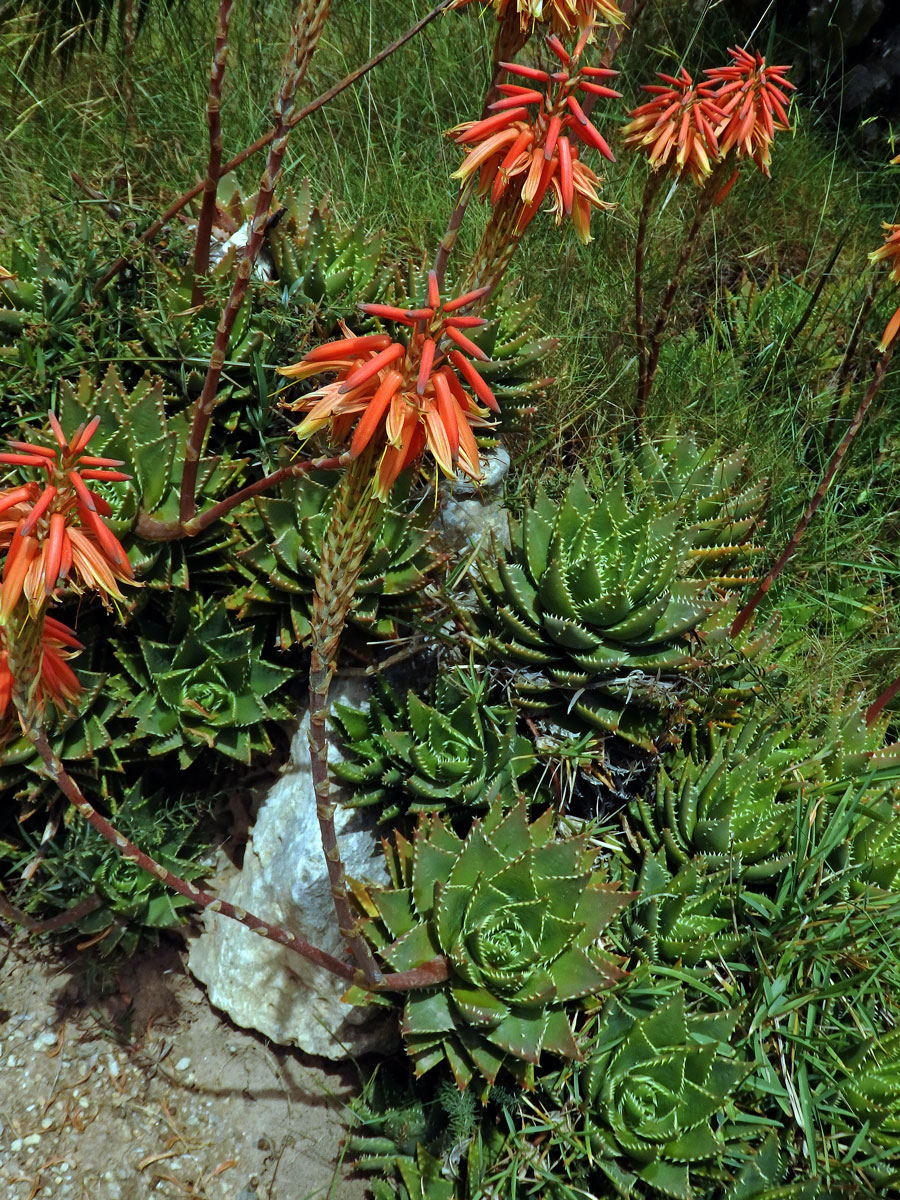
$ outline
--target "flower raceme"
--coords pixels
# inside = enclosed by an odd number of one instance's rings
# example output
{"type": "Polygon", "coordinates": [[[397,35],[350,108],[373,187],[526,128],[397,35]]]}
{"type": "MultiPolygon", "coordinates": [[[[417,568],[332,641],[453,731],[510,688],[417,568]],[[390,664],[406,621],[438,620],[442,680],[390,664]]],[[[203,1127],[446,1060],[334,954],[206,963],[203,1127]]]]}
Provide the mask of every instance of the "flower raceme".
{"type": "Polygon", "coordinates": [[[352,461],[370,447],[382,450],[376,485],[379,496],[386,498],[399,473],[429,450],[443,473],[452,478],[455,466],[475,480],[481,478],[478,451],[472,430],[490,423],[474,397],[496,413],[497,401],[472,360],[487,361],[487,356],[464,332],[487,324],[483,318],[463,315],[463,310],[486,294],[485,287],[442,303],[434,270],[428,276],[428,306],[415,310],[380,304],[361,304],[362,312],[407,328],[406,340],[394,340],[387,333],[356,337],[343,325],[345,337],[313,349],[298,363],[280,369],[281,375],[298,380],[329,372],[336,378],[286,406],[294,410],[306,410],[307,416],[294,430],[303,439],[330,424],[334,443],[343,443],[355,425],[349,452],[352,461]],[[461,383],[460,376],[474,396],[461,383]]]}
{"type": "Polygon", "coordinates": [[[646,153],[653,171],[664,167],[677,177],[689,173],[695,185],[700,185],[710,173],[720,153],[715,130],[726,118],[725,113],[715,103],[712,83],[696,83],[683,67],[678,77],[658,73],[662,84],[646,85],[641,89],[655,98],[632,111],[632,121],[622,130],[626,146],[646,153]]]}
{"type": "Polygon", "coordinates": [[[608,68],[579,66],[589,30],[585,30],[571,55],[554,34],[546,39],[563,68],[555,73],[507,62],[500,66],[528,83],[499,85],[503,98],[491,105],[495,114],[477,122],[466,122],[449,131],[457,143],[470,149],[455,177],[466,181],[477,176],[479,195],[489,196],[495,206],[503,199],[522,205],[515,235],[522,234],[548,193],[552,196],[557,224],[570,214],[581,242],[590,242],[590,208],[609,208],[596,194],[600,178],[580,160],[580,143],[599,151],[606,159],[615,160],[608,144],[586,115],[575,92],[593,97],[620,98],[620,94],[602,82],[618,74],[608,68]]]}
{"type": "MultiPolygon", "coordinates": [[[[786,89],[795,88],[785,77],[788,66],[768,65],[762,56],[737,48],[731,49],[732,65],[705,70],[706,81],[696,83],[683,68],[677,77],[660,73],[661,84],[647,85],[642,89],[654,98],[631,112],[632,121],[623,129],[626,145],[647,154],[652,169],[664,167],[679,178],[687,172],[698,186],[712,173],[712,167],[733,153],[736,159],[753,158],[765,176],[769,174],[771,146],[776,130],[788,130],[786,89]]],[[[716,199],[723,199],[736,177],[735,173],[716,199]]]]}
{"type": "MultiPolygon", "coordinates": [[[[68,627],[54,618],[46,616],[44,620],[40,649],[40,668],[35,673],[36,679],[34,697],[38,709],[42,711],[48,699],[59,708],[65,709],[79,698],[83,688],[66,660],[83,647],[68,627]]],[[[10,707],[13,684],[13,676],[9,666],[5,630],[0,624],[0,723],[2,723],[10,707]]]]}
{"type": "MultiPolygon", "coordinates": [[[[869,254],[869,258],[873,263],[884,261],[891,265],[891,279],[896,283],[900,283],[900,224],[889,224],[885,223],[883,227],[886,231],[884,245],[869,254]]],[[[880,348],[883,353],[900,332],[900,307],[898,307],[891,318],[886,327],[880,343],[880,348]]]]}
{"type": "Polygon", "coordinates": [[[49,418],[57,445],[51,448],[10,440],[11,452],[0,453],[0,463],[35,468],[47,472],[44,486],[35,481],[0,492],[0,549],[7,548],[0,588],[0,617],[8,617],[24,594],[31,610],[39,609],[61,584],[98,591],[104,596],[123,598],[117,581],[133,581],[133,571],[123,548],[102,519],[112,511],[102,496],[90,490],[87,481],[123,481],[130,477],[115,469],[124,464],[117,460],[89,456],[85,451],[100,422],[98,416],[67,439],[52,412],[49,418]]]}
{"type": "MultiPolygon", "coordinates": [[[[570,33],[591,28],[596,20],[613,25],[625,23],[625,16],[616,0],[492,0],[499,19],[504,19],[512,9],[519,13],[521,29],[526,32],[536,23],[549,21],[555,34],[570,33]]],[[[461,0],[457,7],[466,6],[472,0],[461,0]]]]}
{"type": "Polygon", "coordinates": [[[767,177],[771,159],[771,146],[776,130],[785,131],[789,129],[786,107],[790,101],[785,89],[794,90],[795,85],[786,79],[788,65],[768,65],[762,55],[735,47],[729,50],[733,61],[731,66],[709,69],[704,72],[716,86],[715,99],[728,120],[716,131],[723,157],[733,150],[738,158],[752,158],[767,177]]]}

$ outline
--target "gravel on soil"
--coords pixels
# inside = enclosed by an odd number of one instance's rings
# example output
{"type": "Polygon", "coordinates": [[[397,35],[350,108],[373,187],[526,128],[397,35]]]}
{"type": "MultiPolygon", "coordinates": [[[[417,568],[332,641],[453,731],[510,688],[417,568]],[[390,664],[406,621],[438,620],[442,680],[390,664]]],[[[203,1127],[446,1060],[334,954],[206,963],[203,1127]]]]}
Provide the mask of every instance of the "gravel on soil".
{"type": "Polygon", "coordinates": [[[354,1066],[329,1063],[269,1043],[237,1027],[210,1006],[202,989],[184,972],[180,950],[170,944],[136,957],[92,984],[83,969],[89,952],[67,958],[37,946],[24,935],[5,940],[0,928],[0,1197],[4,1200],[136,1200],[191,1197],[208,1200],[364,1200],[367,1186],[342,1165],[343,1111],[358,1081],[354,1066]]]}

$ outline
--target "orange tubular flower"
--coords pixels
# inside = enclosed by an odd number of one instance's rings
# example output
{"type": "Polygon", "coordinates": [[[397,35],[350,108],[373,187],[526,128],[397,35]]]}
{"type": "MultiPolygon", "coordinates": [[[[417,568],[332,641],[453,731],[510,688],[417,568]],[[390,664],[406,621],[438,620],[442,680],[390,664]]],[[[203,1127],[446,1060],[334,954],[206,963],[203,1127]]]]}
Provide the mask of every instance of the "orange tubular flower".
{"type": "Polygon", "coordinates": [[[367,447],[383,447],[376,485],[381,499],[386,499],[399,473],[429,450],[443,473],[452,478],[456,467],[477,481],[481,474],[477,447],[472,429],[489,425],[486,415],[460,381],[460,376],[477,399],[497,412],[497,401],[472,360],[487,361],[484,353],[464,332],[486,324],[483,318],[462,315],[462,310],[486,294],[486,287],[442,303],[434,271],[428,277],[428,306],[416,310],[378,304],[361,304],[363,312],[408,328],[406,341],[394,341],[387,333],[355,337],[342,325],[346,337],[311,350],[299,363],[279,369],[283,376],[299,380],[330,371],[337,378],[286,406],[308,414],[295,431],[302,439],[330,424],[335,444],[345,441],[354,425],[349,458],[357,459],[367,447]]]}
{"type": "Polygon", "coordinates": [[[717,105],[712,84],[702,83],[695,85],[691,76],[682,68],[679,77],[659,73],[663,85],[645,85],[642,90],[653,96],[653,100],[638,107],[631,113],[632,120],[623,130],[625,144],[631,148],[645,153],[654,172],[664,166],[677,178],[689,173],[695,185],[701,185],[721,156],[715,128],[727,119],[726,114],[717,105]]]}
{"type": "Polygon", "coordinates": [[[501,200],[520,204],[521,211],[515,232],[519,236],[534,217],[548,191],[554,205],[557,225],[565,215],[571,215],[580,241],[589,242],[591,208],[611,208],[597,196],[598,176],[579,160],[580,142],[597,150],[610,161],[615,161],[608,144],[586,115],[574,93],[617,99],[621,95],[600,81],[616,76],[617,72],[604,68],[578,66],[589,32],[585,30],[571,56],[553,34],[546,40],[564,69],[553,73],[511,63],[500,64],[509,72],[527,81],[528,86],[517,84],[499,85],[504,98],[491,105],[496,114],[483,120],[465,123],[450,131],[456,142],[471,149],[454,177],[466,180],[478,174],[478,192],[482,197],[489,195],[495,207],[501,200]]]}
{"type": "MultiPolygon", "coordinates": [[[[891,264],[891,279],[896,283],[900,283],[900,224],[890,224],[885,223],[883,227],[886,231],[884,245],[869,254],[869,259],[874,263],[881,261],[885,261],[891,264]]],[[[897,336],[900,331],[900,307],[898,307],[886,327],[880,343],[880,350],[884,352],[897,336]]]]}
{"type": "MultiPolygon", "coordinates": [[[[597,20],[612,25],[624,24],[625,17],[616,0],[493,0],[493,5],[501,21],[513,7],[519,12],[521,29],[526,32],[536,23],[550,21],[553,32],[566,34],[591,28],[597,20]]],[[[472,0],[460,0],[456,7],[463,7],[472,0]]]]}
{"type": "Polygon", "coordinates": [[[123,481],[130,477],[115,469],[123,464],[117,460],[88,456],[85,451],[99,424],[99,417],[82,426],[67,440],[52,412],[49,417],[57,445],[54,449],[11,440],[11,453],[0,453],[0,463],[30,467],[46,471],[45,486],[34,481],[0,492],[0,549],[7,549],[0,587],[0,617],[9,616],[23,594],[31,608],[38,608],[65,581],[78,591],[85,587],[122,600],[117,581],[133,582],[133,571],[123,548],[102,519],[112,511],[102,496],[90,490],[85,481],[123,481]]]}
{"type": "Polygon", "coordinates": [[[796,88],[786,77],[789,66],[767,65],[764,57],[736,47],[729,50],[733,61],[732,66],[705,70],[708,79],[717,86],[714,94],[715,102],[725,115],[725,119],[716,132],[723,156],[734,150],[738,158],[752,158],[768,177],[771,157],[771,145],[776,130],[787,131],[789,127],[786,108],[790,100],[785,91],[796,88]]]}
{"type": "MultiPolygon", "coordinates": [[[[41,658],[40,669],[36,674],[34,697],[39,711],[43,711],[47,699],[58,708],[65,710],[77,701],[83,688],[66,660],[84,648],[69,628],[54,618],[45,616],[40,651],[41,658]]],[[[13,680],[9,666],[3,626],[0,624],[0,723],[10,708],[13,680]]]]}

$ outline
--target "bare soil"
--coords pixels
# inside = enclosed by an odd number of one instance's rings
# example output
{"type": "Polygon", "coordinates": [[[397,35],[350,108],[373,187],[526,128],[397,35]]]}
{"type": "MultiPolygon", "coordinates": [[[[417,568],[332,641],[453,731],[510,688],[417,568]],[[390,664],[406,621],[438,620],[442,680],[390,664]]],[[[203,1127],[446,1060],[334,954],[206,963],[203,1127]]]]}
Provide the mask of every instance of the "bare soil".
{"type": "Polygon", "coordinates": [[[135,1200],[190,1197],[217,1200],[363,1200],[367,1188],[342,1165],[343,1107],[357,1086],[353,1065],[337,1065],[276,1046],[236,1026],[210,1006],[204,992],[184,971],[181,950],[171,943],[134,959],[113,972],[86,974],[91,951],[72,957],[43,949],[22,935],[6,940],[0,927],[0,1196],[5,1200],[135,1200]]]}

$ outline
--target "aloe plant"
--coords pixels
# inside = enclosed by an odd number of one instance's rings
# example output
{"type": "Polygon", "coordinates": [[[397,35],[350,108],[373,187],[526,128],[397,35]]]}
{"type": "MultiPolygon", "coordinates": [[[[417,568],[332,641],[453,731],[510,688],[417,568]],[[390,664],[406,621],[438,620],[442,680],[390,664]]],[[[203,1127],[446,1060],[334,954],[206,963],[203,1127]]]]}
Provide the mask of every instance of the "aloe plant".
{"type": "Polygon", "coordinates": [[[254,754],[271,752],[270,728],[276,722],[288,718],[291,713],[277,695],[293,676],[291,669],[274,665],[264,659],[262,632],[256,627],[234,628],[222,603],[198,599],[193,605],[186,599],[178,599],[162,625],[149,636],[132,637],[114,642],[115,655],[134,681],[136,695],[124,714],[136,721],[133,737],[142,741],[151,757],[173,753],[184,768],[204,749],[249,764],[254,754]]]}
{"type": "Polygon", "coordinates": [[[369,916],[363,931],[388,965],[399,971],[417,967],[439,956],[446,959],[449,975],[445,983],[407,993],[401,1029],[418,1076],[446,1061],[460,1089],[480,1078],[483,1095],[504,1068],[526,1087],[534,1086],[534,1073],[543,1053],[580,1057],[570,1018],[579,1002],[604,990],[623,975],[616,962],[596,946],[601,933],[630,897],[601,880],[587,836],[553,841],[553,813],[547,812],[529,826],[523,800],[507,811],[495,802],[463,842],[439,816],[422,817],[412,844],[398,833],[395,848],[385,847],[393,888],[371,890],[364,902],[369,916]]]}
{"type": "Polygon", "coordinates": [[[382,820],[391,819],[407,808],[413,811],[440,811],[448,806],[482,804],[492,787],[516,796],[519,779],[534,766],[535,758],[530,741],[516,732],[516,710],[486,703],[483,687],[470,671],[459,669],[438,676],[433,705],[425,704],[411,689],[403,699],[379,676],[368,711],[362,712],[336,703],[332,718],[340,733],[344,759],[333,763],[333,774],[349,787],[348,805],[380,805],[382,820]]]}
{"type": "MultiPolygon", "coordinates": [[[[325,203],[313,204],[308,180],[304,180],[297,192],[290,189],[282,196],[280,216],[268,233],[268,244],[283,310],[307,316],[319,337],[331,336],[341,319],[350,319],[356,304],[370,302],[386,292],[388,281],[382,262],[382,237],[366,235],[362,222],[346,230],[339,230],[325,203]]],[[[353,323],[364,324],[356,314],[353,323]]]]}
{"type": "Polygon", "coordinates": [[[607,1006],[582,1075],[585,1102],[585,1134],[596,1165],[620,1196],[660,1195],[679,1200],[689,1200],[694,1194],[694,1173],[721,1161],[726,1144],[720,1129],[730,1099],[751,1066],[735,1059],[728,1044],[739,1018],[736,1011],[686,1016],[684,993],[680,989],[648,1015],[635,1017],[614,1001],[607,1006]]]}
{"type": "Polygon", "coordinates": [[[870,1040],[847,1055],[847,1072],[840,1085],[841,1096],[855,1116],[867,1126],[870,1138],[877,1143],[895,1148],[900,1144],[900,1030],[892,1030],[879,1038],[870,1040]]]}
{"type": "Polygon", "coordinates": [[[796,799],[813,768],[809,762],[815,747],[809,739],[798,738],[791,726],[759,704],[731,730],[722,730],[710,722],[705,727],[691,726],[680,751],[662,760],[652,798],[638,798],[632,805],[641,838],[655,850],[663,848],[675,870],[699,856],[711,869],[728,868],[735,878],[751,883],[777,876],[790,861],[796,799]]]}
{"type": "MultiPolygon", "coordinates": [[[[238,519],[244,547],[236,552],[236,562],[248,581],[246,585],[234,587],[227,604],[243,617],[263,613],[276,615],[279,624],[277,638],[282,647],[309,642],[312,598],[325,538],[337,491],[332,481],[325,483],[305,477],[284,482],[279,494],[256,497],[253,510],[245,509],[238,519]]],[[[377,637],[395,637],[400,617],[412,610],[435,560],[430,548],[434,535],[427,530],[425,517],[401,510],[383,509],[371,549],[365,559],[349,620],[377,637]]]]}
{"type": "Polygon", "coordinates": [[[723,896],[730,878],[728,870],[709,871],[704,860],[693,860],[674,872],[669,870],[663,851],[646,853],[634,885],[637,898],[624,914],[623,920],[628,936],[628,946],[652,963],[678,963],[691,967],[734,948],[737,941],[732,918],[723,896]]]}
{"type": "MultiPolygon", "coordinates": [[[[561,706],[594,728],[619,734],[645,749],[654,749],[653,730],[659,726],[658,710],[678,705],[688,697],[704,662],[703,630],[724,602],[701,571],[693,568],[692,537],[700,537],[692,512],[677,501],[659,502],[651,493],[631,500],[619,484],[610,485],[596,501],[580,476],[576,476],[558,506],[540,489],[534,506],[525,510],[520,521],[510,520],[510,550],[498,550],[495,563],[482,558],[474,584],[488,629],[487,645],[516,668],[515,685],[524,705],[547,711],[561,706]]],[[[723,647],[725,630],[712,624],[713,641],[720,643],[716,655],[705,656],[720,672],[724,666],[742,667],[748,654],[763,649],[755,643],[723,647]]],[[[731,544],[727,521],[717,529],[711,517],[706,523],[701,564],[718,548],[724,561],[734,558],[743,543],[731,544]]]]}

